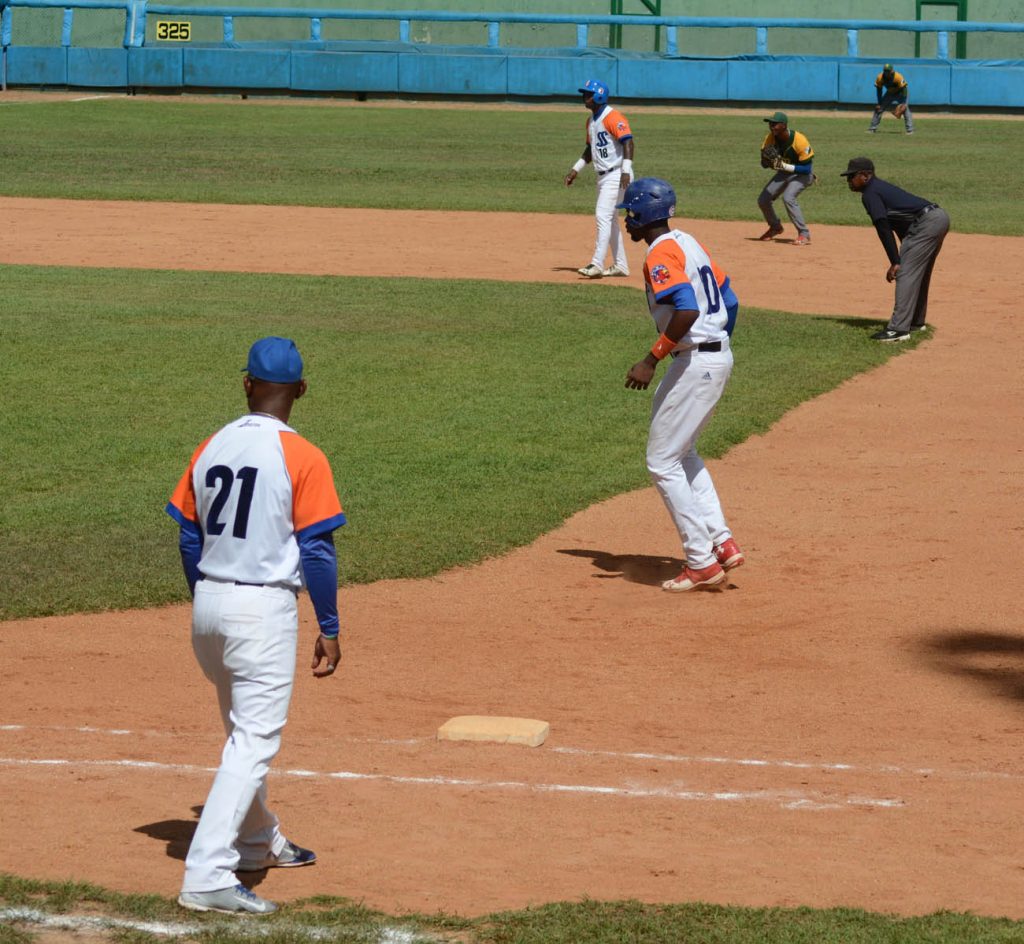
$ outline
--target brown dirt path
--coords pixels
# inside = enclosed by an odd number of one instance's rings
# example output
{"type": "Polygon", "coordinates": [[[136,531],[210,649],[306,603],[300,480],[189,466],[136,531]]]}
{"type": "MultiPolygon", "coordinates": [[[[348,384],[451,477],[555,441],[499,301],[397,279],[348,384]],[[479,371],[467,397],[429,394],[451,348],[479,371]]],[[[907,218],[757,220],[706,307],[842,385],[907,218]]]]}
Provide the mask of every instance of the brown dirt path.
{"type": "MultiPolygon", "coordinates": [[[[936,269],[929,343],[789,413],[771,430],[711,465],[748,561],[723,594],[677,597],[656,587],[678,564],[678,550],[660,502],[649,488],[590,508],[526,549],[430,580],[385,582],[344,591],[347,664],[326,686],[307,677],[302,653],[292,716],[271,791],[289,834],[321,853],[317,868],[269,874],[260,891],[281,900],[318,893],[346,895],[386,909],[450,910],[471,914],[581,896],[767,904],[845,905],[905,913],[950,909],[1023,917],[1024,657],[1017,575],[1024,565],[1021,466],[1024,418],[1014,396],[1024,340],[1013,283],[1024,241],[952,234],[936,269]],[[440,743],[431,738],[440,722],[461,713],[513,714],[549,720],[552,737],[539,749],[440,743]]],[[[0,625],[4,696],[0,720],[0,870],[48,878],[75,877],[130,891],[176,892],[184,849],[220,749],[211,694],[190,657],[185,607],[17,622],[0,625]]],[[[568,281],[589,250],[592,224],[586,218],[447,214],[3,200],[1,262],[379,274],[379,260],[361,241],[383,225],[410,243],[396,252],[407,275],[568,281]]],[[[744,303],[860,317],[885,315],[892,303],[874,231],[816,227],[810,249],[753,243],[759,225],[686,222],[729,269],[744,303]]]]}

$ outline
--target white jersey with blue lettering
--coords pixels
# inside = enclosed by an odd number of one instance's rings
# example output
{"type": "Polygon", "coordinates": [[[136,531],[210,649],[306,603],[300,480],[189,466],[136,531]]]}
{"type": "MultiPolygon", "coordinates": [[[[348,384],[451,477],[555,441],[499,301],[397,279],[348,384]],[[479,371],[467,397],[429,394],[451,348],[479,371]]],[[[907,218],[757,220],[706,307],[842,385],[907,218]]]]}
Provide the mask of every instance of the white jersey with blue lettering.
{"type": "Polygon", "coordinates": [[[700,243],[689,234],[676,229],[657,238],[649,247],[644,264],[645,284],[650,311],[659,333],[664,332],[674,312],[678,310],[697,310],[698,316],[692,327],[680,340],[678,347],[684,349],[702,343],[726,340],[728,315],[721,291],[727,278],[700,243]]]}

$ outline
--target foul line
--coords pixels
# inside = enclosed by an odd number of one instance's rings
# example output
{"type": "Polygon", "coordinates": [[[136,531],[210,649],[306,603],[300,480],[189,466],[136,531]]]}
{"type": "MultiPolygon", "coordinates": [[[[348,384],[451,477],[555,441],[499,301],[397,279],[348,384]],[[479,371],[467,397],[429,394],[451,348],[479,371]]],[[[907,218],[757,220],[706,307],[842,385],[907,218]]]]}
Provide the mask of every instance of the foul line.
{"type": "Polygon", "coordinates": [[[567,747],[550,747],[551,752],[574,755],[601,756],[663,762],[772,768],[891,774],[902,776],[920,776],[941,777],[949,779],[989,779],[1024,780],[1024,775],[992,771],[945,771],[933,768],[916,768],[893,765],[857,765],[848,763],[775,760],[663,754],[638,752],[618,752],[567,747]]]}
{"type": "MultiPolygon", "coordinates": [[[[229,930],[232,936],[264,938],[286,932],[289,939],[302,938],[319,941],[348,936],[345,928],[334,930],[276,921],[258,926],[249,924],[247,920],[234,917],[220,924],[206,923],[202,924],[150,922],[109,917],[51,914],[28,908],[0,908],[0,922],[18,922],[49,929],[98,932],[116,930],[130,930],[165,937],[192,937],[210,933],[217,929],[229,930]]],[[[383,927],[375,938],[378,944],[413,944],[427,939],[405,929],[383,927]]],[[[366,934],[365,940],[373,940],[366,934]]]]}
{"type": "MultiPolygon", "coordinates": [[[[779,760],[705,755],[683,755],[647,752],[621,752],[571,747],[548,746],[544,750],[558,754],[603,757],[685,764],[726,765],[749,767],[887,774],[899,776],[924,776],[951,779],[999,779],[1024,782],[1024,774],[993,771],[956,771],[925,767],[910,767],[895,765],[861,765],[843,762],[779,760]]],[[[8,731],[48,730],[117,736],[178,737],[165,731],[135,731],[127,729],[104,729],[88,726],[79,726],[0,724],[0,732],[8,731]]],[[[351,737],[338,738],[347,742],[392,745],[411,745],[438,742],[435,737],[381,738],[351,737]]]]}
{"type": "MultiPolygon", "coordinates": [[[[789,810],[832,810],[850,807],[897,808],[907,806],[906,801],[898,798],[879,798],[855,795],[833,796],[816,791],[705,791],[551,783],[533,783],[518,781],[492,781],[462,778],[402,776],[348,771],[327,772],[297,769],[270,772],[271,776],[326,780],[373,781],[402,785],[454,787],[505,790],[520,790],[538,793],[594,795],[617,798],[770,803],[789,810]]],[[[132,760],[84,760],[0,758],[0,766],[90,767],[169,771],[199,774],[213,774],[217,768],[132,760]]]]}

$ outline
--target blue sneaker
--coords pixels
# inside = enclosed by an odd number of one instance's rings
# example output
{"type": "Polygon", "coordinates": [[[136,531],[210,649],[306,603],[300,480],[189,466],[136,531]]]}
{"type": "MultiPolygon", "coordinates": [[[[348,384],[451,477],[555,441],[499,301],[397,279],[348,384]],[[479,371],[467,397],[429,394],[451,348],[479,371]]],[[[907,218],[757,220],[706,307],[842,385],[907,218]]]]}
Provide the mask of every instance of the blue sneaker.
{"type": "Polygon", "coordinates": [[[211,891],[199,892],[182,892],[178,898],[178,904],[189,910],[204,912],[214,912],[232,914],[243,914],[266,915],[277,911],[277,905],[270,901],[261,898],[243,885],[239,884],[233,887],[211,891]]]}
{"type": "Polygon", "coordinates": [[[300,847],[287,840],[280,854],[276,855],[269,854],[261,860],[241,860],[236,868],[236,872],[250,872],[259,871],[271,868],[284,868],[299,867],[314,864],[317,858],[315,852],[300,847]]]}

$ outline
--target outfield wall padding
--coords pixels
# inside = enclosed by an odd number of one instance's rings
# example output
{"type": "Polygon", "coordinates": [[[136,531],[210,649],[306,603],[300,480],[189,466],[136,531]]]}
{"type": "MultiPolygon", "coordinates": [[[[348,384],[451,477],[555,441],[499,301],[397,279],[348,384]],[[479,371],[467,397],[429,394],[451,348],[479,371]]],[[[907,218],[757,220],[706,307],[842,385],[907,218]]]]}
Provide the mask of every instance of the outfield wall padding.
{"type": "MultiPolygon", "coordinates": [[[[125,48],[7,47],[6,77],[9,86],[157,89],[217,88],[231,90],[544,98],[571,96],[590,77],[605,82],[618,100],[852,104],[874,104],[873,83],[881,65],[875,60],[813,56],[740,56],[725,59],[588,49],[527,50],[522,54],[486,47],[419,46],[407,43],[306,42],[287,44],[239,43],[125,48]]],[[[940,107],[1024,108],[1024,60],[973,61],[922,58],[902,67],[909,78],[912,104],[940,107]]]]}

